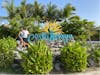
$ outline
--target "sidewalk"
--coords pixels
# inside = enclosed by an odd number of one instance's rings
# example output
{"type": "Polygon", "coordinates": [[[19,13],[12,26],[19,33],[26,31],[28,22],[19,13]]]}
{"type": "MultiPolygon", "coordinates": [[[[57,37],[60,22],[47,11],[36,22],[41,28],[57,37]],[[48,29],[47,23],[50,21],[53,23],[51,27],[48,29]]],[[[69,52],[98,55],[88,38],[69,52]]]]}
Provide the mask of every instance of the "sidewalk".
{"type": "Polygon", "coordinates": [[[55,71],[51,72],[50,75],[57,75],[55,74],[64,75],[100,75],[100,68],[91,68],[93,69],[89,69],[85,72],[73,73],[64,73],[61,71],[57,71],[59,72],[55,71]]]}
{"type": "MultiPolygon", "coordinates": [[[[44,74],[47,75],[100,75],[100,68],[95,68],[95,70],[91,69],[93,70],[88,69],[86,72],[72,73],[64,73],[61,71],[53,71],[48,74],[44,74]]],[[[25,75],[23,74],[12,74],[0,73],[0,75],[25,75]]],[[[35,75],[35,74],[34,73],[34,75],[35,75]]],[[[40,74],[39,73],[39,75],[40,75],[40,74]]]]}

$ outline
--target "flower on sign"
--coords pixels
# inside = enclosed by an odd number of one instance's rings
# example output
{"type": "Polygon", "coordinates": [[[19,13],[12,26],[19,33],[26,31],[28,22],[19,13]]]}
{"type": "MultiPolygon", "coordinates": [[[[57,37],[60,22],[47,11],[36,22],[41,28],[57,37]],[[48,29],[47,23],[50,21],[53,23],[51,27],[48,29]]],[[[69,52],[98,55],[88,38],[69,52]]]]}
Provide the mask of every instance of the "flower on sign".
{"type": "Polygon", "coordinates": [[[42,31],[47,32],[49,32],[49,30],[52,31],[57,34],[62,33],[63,33],[61,29],[61,26],[56,22],[49,22],[51,23],[47,23],[43,29],[42,30],[42,31]]]}

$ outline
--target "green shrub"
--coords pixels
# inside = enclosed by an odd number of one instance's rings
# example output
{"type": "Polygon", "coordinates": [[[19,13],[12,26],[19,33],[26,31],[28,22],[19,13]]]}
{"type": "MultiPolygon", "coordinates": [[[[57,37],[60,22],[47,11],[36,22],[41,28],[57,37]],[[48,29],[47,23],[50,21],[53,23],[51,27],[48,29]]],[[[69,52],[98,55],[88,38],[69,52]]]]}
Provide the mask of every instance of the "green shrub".
{"type": "Polygon", "coordinates": [[[4,70],[10,67],[13,62],[14,56],[13,50],[14,51],[16,47],[16,42],[13,38],[9,37],[7,38],[0,39],[0,70],[4,70]]]}
{"type": "MultiPolygon", "coordinates": [[[[98,66],[99,68],[100,64],[100,48],[96,47],[98,48],[94,48],[90,53],[88,57],[88,59],[90,59],[94,62],[93,64],[92,62],[93,66],[98,66]]],[[[91,61],[88,62],[91,63],[91,61]]]]}
{"type": "Polygon", "coordinates": [[[86,70],[87,62],[87,56],[86,51],[86,47],[81,45],[79,42],[74,42],[76,43],[69,42],[67,46],[64,46],[61,50],[61,62],[63,63],[64,67],[67,71],[75,72],[84,71],[86,70]]]}
{"type": "Polygon", "coordinates": [[[52,55],[51,51],[45,43],[44,41],[39,41],[34,44],[30,44],[28,48],[28,52],[26,53],[21,52],[23,61],[21,65],[22,65],[23,71],[28,74],[43,74],[47,73],[51,71],[53,67],[51,66],[53,65],[52,62],[52,55]]]}

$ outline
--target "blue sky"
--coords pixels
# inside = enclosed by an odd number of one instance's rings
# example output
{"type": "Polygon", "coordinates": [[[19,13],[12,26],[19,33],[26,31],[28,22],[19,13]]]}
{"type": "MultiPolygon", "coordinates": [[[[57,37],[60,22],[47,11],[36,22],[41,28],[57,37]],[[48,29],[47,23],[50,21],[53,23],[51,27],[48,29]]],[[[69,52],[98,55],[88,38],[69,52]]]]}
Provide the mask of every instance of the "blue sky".
{"type": "MultiPolygon", "coordinates": [[[[94,21],[96,26],[100,26],[100,0],[38,0],[38,2],[44,5],[47,5],[50,1],[52,4],[56,4],[58,7],[59,8],[63,8],[67,3],[71,3],[72,5],[76,7],[76,12],[74,12],[82,18],[80,19],[88,19],[90,21],[94,21]]],[[[0,16],[7,16],[7,12],[1,7],[2,6],[2,2],[5,0],[0,0],[0,12],[0,16]]],[[[16,6],[20,5],[21,0],[15,0],[15,4],[16,6]]],[[[27,3],[32,3],[35,1],[33,0],[27,0],[27,3]]],[[[0,23],[2,22],[4,21],[0,21],[0,23]]],[[[7,0],[10,1],[12,0],[7,0]]],[[[4,22],[6,22],[5,20],[4,22]]]]}

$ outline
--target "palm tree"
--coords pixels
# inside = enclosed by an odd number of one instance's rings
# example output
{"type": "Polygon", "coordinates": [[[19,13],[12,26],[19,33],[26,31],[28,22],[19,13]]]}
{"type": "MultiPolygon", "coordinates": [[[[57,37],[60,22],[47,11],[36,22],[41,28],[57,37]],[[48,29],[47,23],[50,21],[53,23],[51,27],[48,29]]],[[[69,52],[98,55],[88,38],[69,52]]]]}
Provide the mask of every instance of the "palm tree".
{"type": "Polygon", "coordinates": [[[75,11],[75,6],[74,8],[71,4],[67,4],[64,8],[63,11],[63,15],[65,18],[69,18],[70,17],[74,14],[76,13],[72,13],[75,11]]]}
{"type": "Polygon", "coordinates": [[[33,4],[26,4],[26,8],[27,12],[26,15],[27,13],[27,17],[34,17],[34,13],[32,12],[34,12],[34,8],[33,4]]]}
{"type": "Polygon", "coordinates": [[[51,1],[47,6],[46,13],[45,11],[46,17],[46,19],[50,21],[51,20],[55,20],[57,15],[57,9],[56,5],[52,4],[51,5],[51,1]]]}
{"type": "Polygon", "coordinates": [[[22,0],[21,3],[22,4],[18,7],[17,8],[16,13],[17,11],[17,15],[18,13],[22,19],[27,17],[27,13],[26,6],[26,0],[22,0]]]}
{"type": "Polygon", "coordinates": [[[68,18],[70,19],[68,20],[80,20],[80,17],[76,15],[68,18]]]}
{"type": "Polygon", "coordinates": [[[36,19],[38,17],[43,18],[44,14],[44,6],[40,4],[35,0],[33,6],[33,15],[36,19]]]}
{"type": "Polygon", "coordinates": [[[8,19],[13,19],[13,17],[14,17],[16,13],[16,9],[14,4],[14,0],[11,0],[11,3],[6,0],[3,2],[3,3],[2,7],[5,8],[8,14],[8,16],[7,17],[3,17],[1,18],[8,19]]]}

